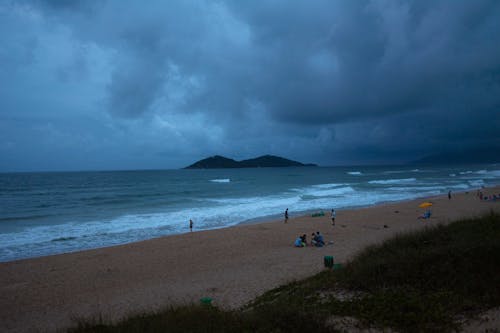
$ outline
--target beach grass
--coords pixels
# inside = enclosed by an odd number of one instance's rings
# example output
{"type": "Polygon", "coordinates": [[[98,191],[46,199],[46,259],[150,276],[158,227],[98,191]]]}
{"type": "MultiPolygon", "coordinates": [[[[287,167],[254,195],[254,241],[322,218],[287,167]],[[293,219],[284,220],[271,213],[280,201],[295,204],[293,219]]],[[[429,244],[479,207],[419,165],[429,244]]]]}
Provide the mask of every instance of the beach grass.
{"type": "Polygon", "coordinates": [[[486,310],[500,306],[500,228],[500,215],[493,212],[482,217],[461,220],[447,225],[440,225],[407,234],[398,235],[381,244],[368,247],[337,270],[326,269],[322,272],[304,280],[293,282],[267,292],[243,308],[231,311],[224,311],[212,306],[200,305],[173,307],[151,314],[138,315],[114,324],[106,323],[101,320],[81,322],[68,332],[300,332],[311,330],[318,332],[337,332],[355,327],[387,329],[403,332],[450,332],[459,330],[464,319],[473,317],[486,310]]]}

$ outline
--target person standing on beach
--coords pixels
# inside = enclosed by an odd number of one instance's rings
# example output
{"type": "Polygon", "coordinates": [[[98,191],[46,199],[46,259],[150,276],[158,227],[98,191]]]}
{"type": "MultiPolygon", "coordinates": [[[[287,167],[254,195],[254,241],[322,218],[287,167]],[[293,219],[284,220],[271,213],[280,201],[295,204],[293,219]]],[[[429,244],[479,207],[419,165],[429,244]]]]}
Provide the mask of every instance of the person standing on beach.
{"type": "Polygon", "coordinates": [[[189,224],[190,232],[192,232],[193,224],[192,218],[191,220],[190,218],[189,224]]]}
{"type": "Polygon", "coordinates": [[[331,213],[332,226],[335,226],[335,222],[336,214],[335,209],[333,209],[332,208],[331,213]]]}
{"type": "Polygon", "coordinates": [[[285,218],[284,223],[287,223],[288,221],[288,208],[286,208],[284,215],[285,218]]]}
{"type": "Polygon", "coordinates": [[[451,200],[451,189],[448,193],[448,199],[451,200]]]}

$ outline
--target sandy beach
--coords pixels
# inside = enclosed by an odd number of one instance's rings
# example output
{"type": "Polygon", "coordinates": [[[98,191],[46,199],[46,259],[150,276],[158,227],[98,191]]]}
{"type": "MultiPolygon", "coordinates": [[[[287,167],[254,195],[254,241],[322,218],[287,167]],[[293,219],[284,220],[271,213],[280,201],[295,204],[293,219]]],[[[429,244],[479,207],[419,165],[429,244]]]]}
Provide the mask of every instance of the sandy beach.
{"type": "MultiPolygon", "coordinates": [[[[101,315],[106,319],[116,320],[132,313],[153,310],[172,304],[198,302],[201,297],[208,296],[213,298],[216,305],[224,307],[239,307],[266,291],[288,282],[306,277],[323,270],[323,255],[333,255],[336,262],[344,262],[366,246],[383,241],[395,234],[485,213],[491,210],[500,211],[500,201],[479,201],[475,191],[453,194],[451,201],[445,196],[379,205],[361,209],[337,211],[336,225],[332,228],[328,206],[323,217],[304,216],[293,217],[293,207],[289,207],[292,216],[286,225],[283,220],[241,225],[222,229],[196,232],[196,222],[194,232],[106,248],[4,263],[0,263],[0,332],[13,332],[54,331],[73,325],[72,319],[101,315]],[[309,237],[314,231],[321,231],[327,242],[333,241],[333,245],[317,248],[293,248],[293,242],[297,236],[305,233],[309,237]],[[416,219],[424,210],[417,205],[426,200],[433,201],[432,216],[429,220],[416,219]]],[[[484,189],[485,194],[500,193],[500,187],[484,189]]]]}

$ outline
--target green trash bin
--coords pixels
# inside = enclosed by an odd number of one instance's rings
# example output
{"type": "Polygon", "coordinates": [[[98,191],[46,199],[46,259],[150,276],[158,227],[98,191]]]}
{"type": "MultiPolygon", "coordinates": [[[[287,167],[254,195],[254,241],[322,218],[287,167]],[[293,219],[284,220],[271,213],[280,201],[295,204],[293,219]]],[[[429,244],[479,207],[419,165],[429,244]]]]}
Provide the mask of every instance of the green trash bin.
{"type": "Polygon", "coordinates": [[[332,268],[334,265],[334,257],[332,256],[324,256],[324,266],[328,268],[332,268]]]}
{"type": "Polygon", "coordinates": [[[211,305],[212,301],[212,298],[208,297],[204,297],[200,299],[201,304],[204,305],[209,305],[207,306],[211,305]]]}

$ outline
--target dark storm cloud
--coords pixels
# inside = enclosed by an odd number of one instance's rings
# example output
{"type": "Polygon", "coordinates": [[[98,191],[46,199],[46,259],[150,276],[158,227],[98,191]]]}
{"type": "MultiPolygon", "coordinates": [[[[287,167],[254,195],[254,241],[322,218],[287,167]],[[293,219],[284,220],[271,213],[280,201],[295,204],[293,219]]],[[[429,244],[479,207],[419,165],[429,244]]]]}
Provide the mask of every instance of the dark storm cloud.
{"type": "MultiPolygon", "coordinates": [[[[320,163],[404,161],[435,151],[500,145],[498,111],[500,107],[500,3],[496,1],[289,1],[252,2],[216,1],[150,1],[143,3],[128,1],[25,1],[2,6],[2,36],[13,53],[2,50],[0,68],[10,73],[16,66],[24,70],[13,74],[13,83],[2,103],[15,106],[27,117],[33,116],[31,105],[36,103],[40,117],[50,114],[74,114],[97,119],[102,130],[108,128],[104,147],[130,147],[144,154],[144,150],[156,156],[179,155],[182,161],[218,153],[241,159],[268,152],[320,163]],[[23,84],[31,79],[48,89],[39,97],[19,102],[23,84]],[[49,91],[57,88],[59,95],[49,91]]],[[[94,132],[91,127],[81,127],[82,135],[94,132]]],[[[130,152],[123,148],[123,156],[130,152]]]]}
{"type": "MultiPolygon", "coordinates": [[[[445,108],[456,110],[442,110],[452,115],[458,109],[498,107],[498,101],[495,97],[498,87],[498,78],[493,78],[500,65],[500,44],[494,33],[498,29],[499,5],[495,2],[472,3],[462,4],[429,2],[426,9],[419,8],[416,15],[410,2],[354,2],[353,8],[342,7],[330,11],[333,17],[327,18],[331,25],[319,39],[316,31],[304,38],[286,44],[278,50],[275,59],[283,59],[287,64],[284,70],[273,76],[276,80],[277,97],[268,101],[275,115],[280,118],[313,123],[328,121],[334,122],[401,112],[445,108]],[[326,61],[332,62],[330,75],[324,75],[324,70],[316,74],[311,71],[311,58],[322,52],[326,61]],[[315,48],[311,47],[312,41],[317,41],[315,48]],[[482,98],[477,94],[484,94],[486,99],[482,98]]],[[[289,20],[288,25],[293,26],[294,22],[289,20]]]]}

